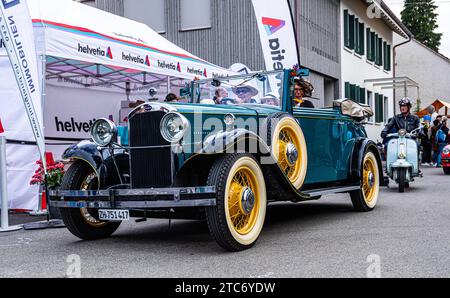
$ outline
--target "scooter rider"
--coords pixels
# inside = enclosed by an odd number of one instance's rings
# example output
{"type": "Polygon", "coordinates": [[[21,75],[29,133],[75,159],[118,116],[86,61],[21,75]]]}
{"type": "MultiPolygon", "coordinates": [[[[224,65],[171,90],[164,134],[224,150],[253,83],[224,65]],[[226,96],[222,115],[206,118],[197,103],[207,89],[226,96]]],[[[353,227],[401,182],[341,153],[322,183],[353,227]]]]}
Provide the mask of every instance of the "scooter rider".
{"type": "Polygon", "coordinates": [[[394,116],[389,122],[381,133],[381,136],[384,140],[390,134],[400,131],[401,129],[405,129],[409,133],[416,129],[420,127],[420,121],[419,117],[411,114],[411,110],[412,106],[410,98],[405,97],[399,102],[401,114],[394,116]]]}

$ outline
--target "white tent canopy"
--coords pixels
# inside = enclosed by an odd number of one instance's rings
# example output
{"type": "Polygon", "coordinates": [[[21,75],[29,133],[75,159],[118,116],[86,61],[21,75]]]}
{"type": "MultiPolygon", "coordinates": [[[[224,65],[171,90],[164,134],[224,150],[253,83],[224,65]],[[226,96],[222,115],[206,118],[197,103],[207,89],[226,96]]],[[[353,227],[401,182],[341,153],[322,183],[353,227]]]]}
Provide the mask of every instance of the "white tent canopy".
{"type": "MultiPolygon", "coordinates": [[[[189,80],[231,75],[235,73],[202,60],[170,42],[144,24],[120,17],[71,0],[33,0],[28,2],[33,25],[43,90],[43,111],[36,111],[43,114],[45,135],[48,142],[53,142],[58,139],[65,142],[88,137],[86,126],[94,119],[111,115],[117,120],[122,101],[127,100],[124,90],[129,89],[132,98],[144,99],[150,87],[164,86],[164,94],[174,85],[182,85],[181,79],[189,80]]],[[[10,143],[7,148],[8,178],[10,209],[35,209],[37,205],[37,189],[27,185],[36,167],[35,162],[39,157],[37,147],[10,143]]],[[[8,140],[30,141],[34,140],[23,105],[7,55],[0,40],[0,117],[5,127],[8,140]]],[[[57,159],[66,147],[60,146],[56,149],[50,146],[50,151],[54,151],[57,159]]]]}
{"type": "Polygon", "coordinates": [[[46,55],[50,57],[47,62],[47,75],[51,77],[58,76],[66,76],[70,78],[89,76],[96,77],[95,85],[123,83],[129,81],[143,84],[162,80],[168,76],[190,79],[229,75],[231,72],[207,62],[193,55],[170,42],[146,25],[124,18],[69,0],[35,0],[29,2],[30,12],[39,42],[38,48],[43,48],[46,55]]]}

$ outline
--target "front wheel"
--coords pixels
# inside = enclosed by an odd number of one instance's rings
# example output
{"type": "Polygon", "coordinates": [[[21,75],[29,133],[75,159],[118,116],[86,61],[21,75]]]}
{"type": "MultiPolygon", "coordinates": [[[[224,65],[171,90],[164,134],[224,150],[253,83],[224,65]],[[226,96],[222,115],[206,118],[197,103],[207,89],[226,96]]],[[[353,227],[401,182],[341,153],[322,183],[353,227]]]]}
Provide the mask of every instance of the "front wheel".
{"type": "MultiPolygon", "coordinates": [[[[98,211],[84,208],[83,209],[61,208],[60,211],[64,222],[70,232],[79,238],[85,240],[95,240],[109,237],[117,230],[121,222],[103,222],[98,219],[98,211]]],[[[90,165],[83,161],[75,161],[65,174],[61,187],[62,190],[99,190],[99,185],[98,178],[94,170],[90,165]]]]}
{"type": "Polygon", "coordinates": [[[360,189],[350,192],[351,199],[355,210],[361,212],[365,212],[372,211],[376,206],[380,189],[380,174],[378,164],[376,157],[373,152],[368,151],[365,156],[362,164],[361,181],[361,185],[360,189]]]}
{"type": "Polygon", "coordinates": [[[405,189],[407,185],[406,178],[406,169],[404,168],[400,168],[396,171],[398,171],[398,187],[399,193],[404,193],[405,189]]]}
{"type": "Polygon", "coordinates": [[[230,251],[241,251],[252,247],[258,239],[263,227],[265,219],[267,203],[265,180],[261,168],[253,156],[248,154],[231,154],[223,157],[216,161],[212,167],[208,179],[208,185],[215,186],[217,195],[216,196],[217,202],[216,206],[206,207],[206,215],[209,229],[212,236],[221,247],[230,251]]]}

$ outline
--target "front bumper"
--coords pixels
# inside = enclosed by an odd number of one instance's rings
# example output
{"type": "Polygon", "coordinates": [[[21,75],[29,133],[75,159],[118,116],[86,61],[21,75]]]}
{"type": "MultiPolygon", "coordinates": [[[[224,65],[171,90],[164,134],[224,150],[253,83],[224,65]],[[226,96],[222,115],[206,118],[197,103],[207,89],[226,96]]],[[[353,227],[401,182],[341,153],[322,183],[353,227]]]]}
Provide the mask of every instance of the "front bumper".
{"type": "Polygon", "coordinates": [[[49,205],[53,207],[64,208],[72,208],[111,209],[155,209],[185,207],[203,207],[216,205],[216,191],[214,186],[205,186],[203,187],[171,188],[155,189],[118,189],[91,191],[63,190],[53,190],[49,192],[49,205]]]}

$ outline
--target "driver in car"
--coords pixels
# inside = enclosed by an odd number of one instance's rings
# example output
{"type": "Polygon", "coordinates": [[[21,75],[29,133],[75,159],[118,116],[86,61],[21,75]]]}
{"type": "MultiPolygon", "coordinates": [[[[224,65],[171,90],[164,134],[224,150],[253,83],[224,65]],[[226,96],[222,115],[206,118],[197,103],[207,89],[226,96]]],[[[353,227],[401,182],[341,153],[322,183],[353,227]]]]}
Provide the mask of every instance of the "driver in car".
{"type": "Polygon", "coordinates": [[[389,134],[398,132],[403,129],[410,133],[420,127],[420,121],[419,117],[411,114],[411,109],[412,107],[411,100],[406,97],[399,101],[400,110],[401,114],[396,115],[390,120],[381,133],[381,137],[385,140],[389,134]]]}

